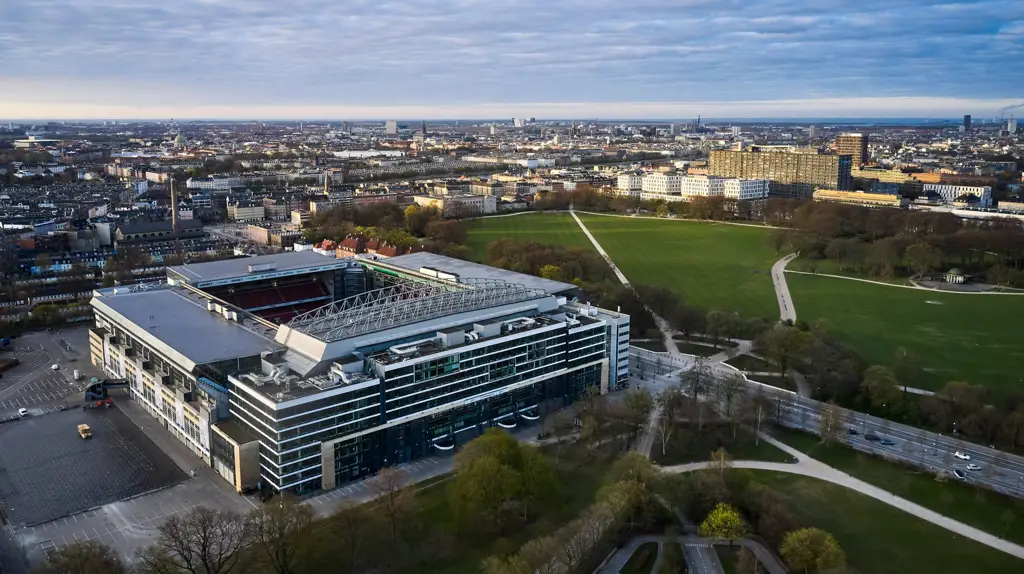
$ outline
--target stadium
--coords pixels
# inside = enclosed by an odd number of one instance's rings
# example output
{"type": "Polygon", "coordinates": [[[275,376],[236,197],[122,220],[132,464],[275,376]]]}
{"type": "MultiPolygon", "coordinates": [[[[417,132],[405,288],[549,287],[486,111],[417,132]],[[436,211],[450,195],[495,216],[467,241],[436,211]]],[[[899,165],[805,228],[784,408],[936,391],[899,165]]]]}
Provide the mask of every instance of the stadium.
{"type": "Polygon", "coordinates": [[[603,392],[627,384],[629,316],[574,301],[572,285],[420,252],[384,260],[363,257],[336,259],[304,251],[169,268],[166,285],[102,289],[92,299],[97,324],[91,333],[93,362],[113,377],[127,379],[131,396],[241,492],[256,488],[299,493],[330,488],[376,472],[383,467],[428,456],[448,454],[492,425],[508,429],[533,424],[547,412],[569,404],[593,386],[603,392]]]}

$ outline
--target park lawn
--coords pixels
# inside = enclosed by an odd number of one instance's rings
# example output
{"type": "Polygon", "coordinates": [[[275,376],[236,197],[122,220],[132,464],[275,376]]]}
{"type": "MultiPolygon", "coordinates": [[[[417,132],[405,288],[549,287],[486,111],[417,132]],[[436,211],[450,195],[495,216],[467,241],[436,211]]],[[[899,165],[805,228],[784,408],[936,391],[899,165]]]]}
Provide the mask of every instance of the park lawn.
{"type": "Polygon", "coordinates": [[[659,544],[656,542],[645,542],[638,546],[631,557],[621,569],[619,573],[626,574],[650,574],[659,553],[659,544]]]}
{"type": "Polygon", "coordinates": [[[1024,501],[958,481],[951,478],[944,483],[937,482],[932,474],[851,449],[843,445],[823,445],[817,436],[791,429],[776,428],[771,432],[776,438],[822,462],[880,488],[961,522],[1019,544],[1024,544],[1024,501]]]}
{"type": "Polygon", "coordinates": [[[663,341],[655,341],[646,341],[630,342],[630,346],[637,347],[648,350],[658,352],[666,352],[666,348],[663,341]]]}
{"type": "Polygon", "coordinates": [[[716,348],[710,345],[699,344],[686,341],[675,340],[675,342],[678,349],[681,353],[703,357],[709,357],[723,352],[725,350],[721,348],[716,348]]]}
{"type": "Polygon", "coordinates": [[[825,320],[829,331],[850,346],[872,364],[891,364],[897,347],[903,347],[916,354],[927,373],[925,380],[908,384],[936,390],[953,380],[985,385],[995,390],[1009,391],[1020,387],[1022,382],[1020,366],[1024,364],[1024,345],[1020,344],[1020,325],[1024,323],[1024,296],[1010,295],[958,294],[887,286],[834,278],[787,273],[786,277],[799,320],[810,322],[821,319],[825,320]]]}
{"type": "Polygon", "coordinates": [[[723,421],[711,421],[704,424],[703,429],[698,432],[696,423],[677,423],[675,432],[670,436],[663,456],[661,435],[657,432],[651,451],[651,459],[656,465],[666,466],[711,460],[711,454],[719,448],[724,448],[732,460],[754,460],[774,462],[793,462],[792,457],[783,451],[763,440],[755,442],[753,431],[741,426],[736,427],[736,435],[734,439],[732,425],[723,421]]]}
{"type": "Polygon", "coordinates": [[[417,492],[417,508],[416,519],[421,524],[441,525],[444,531],[455,540],[454,551],[449,557],[437,557],[426,563],[417,564],[414,571],[418,573],[445,574],[463,574],[469,572],[478,572],[481,561],[492,554],[504,555],[517,550],[531,539],[551,533],[572,520],[595,501],[598,491],[605,482],[605,476],[617,457],[603,452],[596,453],[580,447],[565,446],[558,465],[559,480],[563,487],[563,504],[555,508],[548,508],[528,524],[513,532],[492,540],[465,542],[457,538],[458,530],[455,517],[451,506],[447,480],[441,480],[417,492]]]}
{"type": "Polygon", "coordinates": [[[789,375],[783,376],[774,374],[770,375],[747,375],[747,379],[767,385],[786,390],[797,392],[798,390],[796,383],[789,375]]]}
{"type": "Polygon", "coordinates": [[[595,215],[580,215],[581,219],[618,267],[633,284],[661,285],[675,290],[682,295],[686,303],[703,311],[716,310],[736,311],[744,318],[761,317],[775,320],[779,313],[770,272],[772,265],[780,257],[769,244],[771,229],[717,223],[669,220],[636,219],[595,215]]]}
{"type": "Polygon", "coordinates": [[[725,361],[725,363],[744,371],[759,372],[771,372],[776,368],[760,358],[745,354],[741,354],[725,361]]]}
{"type": "Polygon", "coordinates": [[[908,279],[904,277],[894,277],[890,279],[882,279],[865,275],[849,268],[841,269],[839,264],[836,260],[828,259],[807,259],[802,257],[798,257],[787,264],[787,270],[800,271],[810,273],[835,275],[879,281],[899,285],[910,285],[908,279]]]}
{"type": "Polygon", "coordinates": [[[533,241],[541,243],[593,249],[592,245],[569,213],[528,213],[522,215],[480,218],[467,221],[468,235],[465,244],[469,249],[474,261],[483,262],[488,244],[494,241],[505,238],[522,241],[533,241]]]}
{"type": "Polygon", "coordinates": [[[770,486],[789,500],[788,507],[802,522],[828,531],[835,537],[847,555],[848,563],[859,572],[876,574],[992,572],[1024,572],[1024,561],[951,532],[884,503],[846,488],[813,478],[769,471],[747,471],[758,481],[770,486]]]}

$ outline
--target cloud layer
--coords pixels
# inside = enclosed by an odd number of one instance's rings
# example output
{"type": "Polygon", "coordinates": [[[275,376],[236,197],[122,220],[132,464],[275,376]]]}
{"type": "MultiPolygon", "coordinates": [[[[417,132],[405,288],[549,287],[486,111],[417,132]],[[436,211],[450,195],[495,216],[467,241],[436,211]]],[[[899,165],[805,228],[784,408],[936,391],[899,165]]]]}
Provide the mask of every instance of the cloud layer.
{"type": "MultiPolygon", "coordinates": [[[[606,113],[622,102],[661,104],[662,116],[672,116],[682,102],[719,104],[741,116],[764,116],[765,108],[741,103],[792,100],[830,102],[827,116],[896,113],[913,98],[931,98],[930,109],[971,99],[978,108],[960,113],[988,114],[1024,99],[1024,1],[1006,0],[951,4],[924,0],[629,0],[518,0],[37,0],[5,3],[0,9],[0,116],[158,115],[168,112],[197,117],[201,109],[232,111],[233,116],[279,115],[312,116],[317,112],[383,113],[400,109],[440,117],[450,110],[537,108],[565,113],[567,102],[606,113]],[[849,107],[874,102],[861,113],[849,107]]],[[[782,105],[788,116],[812,115],[782,105]]]]}

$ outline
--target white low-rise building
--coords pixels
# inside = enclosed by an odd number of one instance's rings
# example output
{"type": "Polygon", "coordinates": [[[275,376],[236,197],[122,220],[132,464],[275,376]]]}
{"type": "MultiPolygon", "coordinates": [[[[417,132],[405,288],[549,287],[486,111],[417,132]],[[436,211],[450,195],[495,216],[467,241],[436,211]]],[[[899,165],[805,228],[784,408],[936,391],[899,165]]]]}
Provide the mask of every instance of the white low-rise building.
{"type": "Polygon", "coordinates": [[[634,196],[639,196],[642,189],[643,180],[643,176],[638,174],[631,173],[629,174],[622,174],[617,177],[617,192],[619,195],[634,196]]]}
{"type": "Polygon", "coordinates": [[[979,207],[990,207],[992,204],[991,187],[949,185],[943,184],[925,184],[922,189],[926,195],[930,192],[936,194],[946,203],[953,204],[958,198],[969,195],[973,195],[979,199],[979,207]]]}
{"type": "Polygon", "coordinates": [[[682,176],[675,174],[653,173],[647,175],[643,178],[641,192],[660,194],[679,194],[681,191],[682,176]]]}
{"type": "Polygon", "coordinates": [[[189,178],[186,182],[187,189],[193,189],[213,191],[227,191],[234,187],[239,187],[245,185],[240,177],[202,177],[200,178],[189,178]]]}
{"type": "Polygon", "coordinates": [[[727,179],[724,183],[724,197],[745,201],[764,199],[768,197],[770,189],[770,185],[769,180],[759,179],[727,179]]]}

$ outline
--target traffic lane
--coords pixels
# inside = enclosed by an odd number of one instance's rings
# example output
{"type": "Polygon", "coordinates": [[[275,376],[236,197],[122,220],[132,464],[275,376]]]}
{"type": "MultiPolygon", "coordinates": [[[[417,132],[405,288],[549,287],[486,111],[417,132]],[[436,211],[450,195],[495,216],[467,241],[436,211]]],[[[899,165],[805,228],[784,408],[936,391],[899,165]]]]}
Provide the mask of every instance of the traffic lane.
{"type": "MultiPolygon", "coordinates": [[[[948,462],[940,458],[945,454],[941,449],[938,455],[928,453],[924,455],[928,458],[923,459],[919,456],[908,455],[899,449],[899,443],[891,447],[885,447],[863,439],[851,442],[851,448],[877,456],[888,453],[889,457],[907,465],[937,472],[946,472],[952,476],[952,470],[959,469],[965,473],[966,481],[988,486],[1008,494],[1020,494],[1018,486],[1018,475],[996,467],[1001,472],[994,472],[970,471],[966,469],[967,461],[958,464],[958,460],[949,455],[952,460],[948,462]],[[937,464],[929,464],[934,460],[937,464]]],[[[817,413],[808,413],[807,418],[815,419],[800,421],[790,419],[786,422],[794,422],[801,429],[816,434],[818,429],[817,413]]],[[[917,447],[927,450],[932,448],[930,444],[914,442],[917,447]]],[[[1024,481],[1024,477],[1019,480],[1024,481]]]]}

